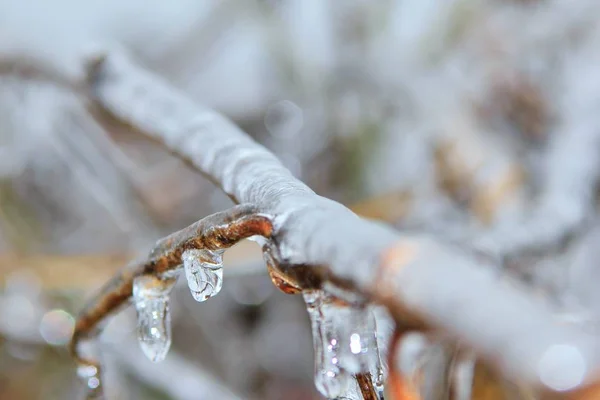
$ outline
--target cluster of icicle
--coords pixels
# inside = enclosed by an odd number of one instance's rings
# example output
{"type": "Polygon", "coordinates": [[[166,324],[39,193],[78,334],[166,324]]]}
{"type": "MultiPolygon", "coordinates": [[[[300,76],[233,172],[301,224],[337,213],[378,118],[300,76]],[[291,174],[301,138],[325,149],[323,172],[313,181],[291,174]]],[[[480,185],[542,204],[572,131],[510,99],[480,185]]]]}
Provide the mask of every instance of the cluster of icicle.
{"type": "MultiPolygon", "coordinates": [[[[153,362],[161,362],[166,356],[171,344],[171,330],[169,304],[169,294],[175,282],[174,279],[158,280],[152,277],[140,276],[133,281],[133,299],[138,318],[138,340],[145,355],[153,362]]],[[[223,279],[222,257],[223,251],[197,250],[192,249],[184,251],[182,259],[188,284],[193,297],[196,301],[203,302],[219,293],[222,287],[223,279]]]]}
{"type": "MultiPolygon", "coordinates": [[[[311,321],[315,356],[315,384],[320,393],[330,399],[360,400],[362,396],[354,376],[358,374],[370,374],[373,387],[381,399],[383,395],[383,374],[377,342],[377,335],[374,316],[369,306],[354,306],[340,300],[322,290],[304,291],[303,295],[311,321]]],[[[141,276],[135,279],[133,286],[133,298],[138,318],[138,340],[145,355],[153,362],[158,362],[164,359],[171,345],[171,334],[169,304],[169,294],[176,280],[161,280],[147,276],[141,276]]],[[[219,293],[223,283],[222,257],[223,251],[195,250],[187,250],[181,256],[189,288],[195,300],[202,302],[219,293]]]]}

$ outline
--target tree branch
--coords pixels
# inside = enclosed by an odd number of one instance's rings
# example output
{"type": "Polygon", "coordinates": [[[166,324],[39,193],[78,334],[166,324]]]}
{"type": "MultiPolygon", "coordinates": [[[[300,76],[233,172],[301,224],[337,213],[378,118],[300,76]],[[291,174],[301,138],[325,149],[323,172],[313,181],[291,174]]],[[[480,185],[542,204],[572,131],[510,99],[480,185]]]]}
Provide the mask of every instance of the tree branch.
{"type": "Polygon", "coordinates": [[[595,379],[598,368],[598,346],[593,337],[572,327],[559,325],[546,305],[533,299],[523,288],[499,274],[495,266],[467,251],[428,236],[407,236],[381,224],[360,218],[340,204],[317,195],[303,183],[293,177],[271,153],[253,140],[223,116],[199,105],[158,77],[133,64],[123,53],[112,53],[95,62],[90,69],[89,83],[93,95],[101,105],[115,115],[162,142],[172,151],[189,161],[224,190],[235,202],[252,204],[258,212],[269,215],[273,223],[272,241],[277,250],[273,255],[284,273],[294,278],[302,288],[321,277],[366,296],[370,300],[386,305],[399,323],[423,330],[442,330],[460,340],[507,374],[536,387],[553,388],[553,383],[541,370],[551,368],[553,377],[566,375],[581,363],[585,367],[581,375],[574,378],[568,389],[575,389],[595,379]]]}
{"type": "Polygon", "coordinates": [[[252,236],[259,235],[269,238],[273,229],[270,220],[265,216],[255,214],[255,208],[248,205],[241,205],[224,212],[214,214],[195,223],[158,241],[146,259],[133,262],[117,274],[102,288],[98,294],[79,315],[75,326],[70,348],[72,353],[81,366],[90,366],[97,371],[101,368],[98,363],[93,360],[85,359],[80,353],[79,345],[82,340],[93,336],[99,333],[99,326],[102,321],[122,307],[132,296],[134,279],[141,276],[148,276],[162,280],[172,280],[175,273],[181,270],[182,255],[186,249],[201,249],[216,250],[228,248],[241,240],[252,236]]]}

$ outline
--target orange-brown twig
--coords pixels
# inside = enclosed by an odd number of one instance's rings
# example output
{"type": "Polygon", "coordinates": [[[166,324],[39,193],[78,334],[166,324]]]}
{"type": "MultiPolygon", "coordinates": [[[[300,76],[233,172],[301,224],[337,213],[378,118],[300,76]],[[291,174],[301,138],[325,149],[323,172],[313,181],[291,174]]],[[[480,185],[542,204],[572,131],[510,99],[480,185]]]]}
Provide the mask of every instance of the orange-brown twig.
{"type": "Polygon", "coordinates": [[[257,209],[250,205],[240,205],[229,210],[211,215],[193,224],[158,241],[150,253],[147,259],[136,261],[128,265],[108,282],[78,316],[70,346],[71,351],[75,358],[80,364],[99,369],[98,363],[82,357],[79,350],[79,344],[81,340],[96,335],[99,330],[100,323],[127,303],[132,295],[133,282],[136,277],[143,275],[150,275],[160,279],[172,279],[174,274],[181,268],[182,261],[181,257],[184,251],[190,249],[198,249],[217,250],[229,248],[240,240],[257,235],[269,238],[273,231],[271,220],[268,216],[258,213],[257,209]]]}

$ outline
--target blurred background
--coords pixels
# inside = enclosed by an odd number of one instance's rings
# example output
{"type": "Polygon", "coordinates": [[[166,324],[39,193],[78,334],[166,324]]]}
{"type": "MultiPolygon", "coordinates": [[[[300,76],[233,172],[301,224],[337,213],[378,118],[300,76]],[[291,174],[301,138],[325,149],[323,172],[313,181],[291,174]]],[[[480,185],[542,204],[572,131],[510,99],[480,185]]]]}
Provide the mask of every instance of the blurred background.
{"type": "MultiPolygon", "coordinates": [[[[600,3],[596,0],[357,0],[324,2],[319,0],[174,0],[169,2],[140,0],[0,0],[0,400],[73,399],[81,390],[65,345],[71,336],[75,315],[94,292],[131,258],[146,251],[158,239],[232,203],[208,181],[139,132],[112,119],[97,107],[80,87],[83,51],[96,44],[117,44],[130,50],[141,62],[202,103],[225,114],[272,151],[297,176],[318,193],[344,203],[363,216],[384,220],[403,230],[429,232],[501,256],[507,269],[560,309],[569,320],[595,327],[600,312],[599,271],[600,233],[596,212],[600,149],[600,3]]],[[[205,304],[195,303],[183,283],[173,292],[173,349],[163,364],[154,365],[145,359],[134,340],[134,314],[129,309],[114,319],[101,339],[110,399],[320,399],[312,383],[312,346],[309,323],[302,297],[280,294],[269,281],[257,245],[244,242],[226,254],[224,290],[205,304]]]]}

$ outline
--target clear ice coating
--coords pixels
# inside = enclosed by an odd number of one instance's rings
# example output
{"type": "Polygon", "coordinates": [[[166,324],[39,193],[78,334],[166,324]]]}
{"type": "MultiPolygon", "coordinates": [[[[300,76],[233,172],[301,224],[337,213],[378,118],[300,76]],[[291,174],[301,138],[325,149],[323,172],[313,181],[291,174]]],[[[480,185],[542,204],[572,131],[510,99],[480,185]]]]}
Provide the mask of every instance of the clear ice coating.
{"type": "Polygon", "coordinates": [[[375,318],[372,311],[372,307],[367,305],[363,307],[340,306],[336,316],[342,332],[340,348],[340,360],[341,366],[352,374],[365,373],[370,373],[375,390],[381,393],[383,392],[384,375],[377,340],[377,328],[375,318]]]}
{"type": "MultiPolygon", "coordinates": [[[[364,400],[364,398],[361,392],[360,388],[356,379],[352,379],[345,393],[336,399],[337,400],[364,400]]],[[[384,398],[380,395],[377,399],[381,400],[384,398]]]]}
{"type": "Polygon", "coordinates": [[[223,251],[219,251],[188,249],[182,255],[182,259],[189,288],[194,299],[199,302],[203,302],[219,293],[223,284],[223,268],[222,257],[223,251]]]}
{"type": "Polygon", "coordinates": [[[138,319],[138,341],[145,355],[153,362],[161,362],[166,356],[171,344],[171,326],[169,304],[169,295],[174,283],[172,280],[166,281],[150,276],[142,276],[135,278],[133,285],[133,299],[137,313],[138,319]]]}
{"type": "Polygon", "coordinates": [[[384,375],[377,340],[377,332],[376,321],[371,306],[354,306],[338,299],[321,290],[304,291],[303,295],[311,321],[315,356],[315,384],[320,393],[331,399],[363,399],[354,380],[353,375],[370,373],[372,384],[378,398],[382,399],[384,391],[384,375]]]}
{"type": "Polygon", "coordinates": [[[312,291],[305,291],[303,295],[311,322],[313,339],[315,364],[315,374],[314,379],[317,390],[324,396],[330,399],[342,397],[347,391],[350,383],[351,377],[347,372],[340,367],[340,362],[338,353],[340,348],[340,336],[334,319],[335,313],[335,306],[330,302],[331,298],[319,289],[312,291]]]}

